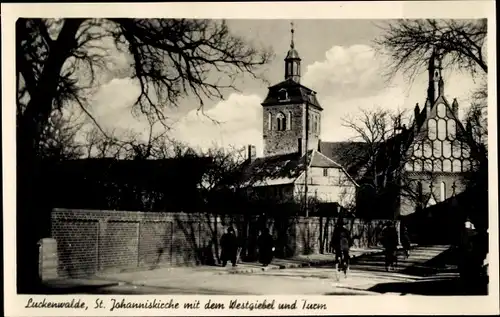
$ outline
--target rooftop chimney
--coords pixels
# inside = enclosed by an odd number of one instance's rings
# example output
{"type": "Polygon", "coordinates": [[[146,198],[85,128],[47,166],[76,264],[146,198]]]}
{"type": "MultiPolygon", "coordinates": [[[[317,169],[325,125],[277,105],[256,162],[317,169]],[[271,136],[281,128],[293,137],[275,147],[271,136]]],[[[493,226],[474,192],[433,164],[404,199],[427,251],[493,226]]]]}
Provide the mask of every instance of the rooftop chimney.
{"type": "Polygon", "coordinates": [[[255,160],[256,156],[256,147],[253,145],[248,145],[247,152],[247,158],[250,162],[255,160]]]}

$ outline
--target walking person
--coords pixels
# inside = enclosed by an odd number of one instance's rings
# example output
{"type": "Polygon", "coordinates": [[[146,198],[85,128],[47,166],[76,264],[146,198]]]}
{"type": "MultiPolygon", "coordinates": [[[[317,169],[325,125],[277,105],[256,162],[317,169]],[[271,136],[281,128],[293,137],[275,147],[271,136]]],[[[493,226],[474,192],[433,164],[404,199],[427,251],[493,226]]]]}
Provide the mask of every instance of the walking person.
{"type": "Polygon", "coordinates": [[[404,255],[406,259],[408,259],[410,254],[411,244],[411,243],[407,227],[403,225],[402,226],[401,243],[404,251],[404,255]]]}
{"type": "Polygon", "coordinates": [[[222,267],[226,266],[228,261],[231,261],[233,268],[237,266],[236,260],[237,262],[238,241],[233,228],[229,227],[226,233],[224,233],[220,240],[221,250],[221,255],[222,267]]]}
{"type": "Polygon", "coordinates": [[[274,242],[274,240],[272,236],[269,232],[269,228],[264,228],[259,236],[257,240],[257,244],[259,251],[259,261],[264,267],[268,266],[271,262],[273,257],[273,253],[275,249],[274,242]]]}
{"type": "Polygon", "coordinates": [[[384,249],[385,257],[385,270],[390,272],[390,269],[395,269],[397,262],[398,235],[397,231],[393,222],[388,222],[386,227],[382,233],[382,244],[384,249]]]}
{"type": "Polygon", "coordinates": [[[337,223],[333,233],[332,242],[334,248],[335,254],[335,262],[336,267],[339,271],[343,270],[345,276],[349,270],[350,258],[350,252],[351,240],[349,231],[345,228],[342,220],[340,219],[337,223]]]}

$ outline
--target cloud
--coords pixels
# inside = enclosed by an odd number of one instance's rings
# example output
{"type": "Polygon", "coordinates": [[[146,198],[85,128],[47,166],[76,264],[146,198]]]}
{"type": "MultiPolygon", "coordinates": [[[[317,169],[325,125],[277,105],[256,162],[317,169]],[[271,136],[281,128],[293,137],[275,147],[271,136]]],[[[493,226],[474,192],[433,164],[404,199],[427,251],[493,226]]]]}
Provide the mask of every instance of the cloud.
{"type": "Polygon", "coordinates": [[[258,153],[262,151],[262,111],[261,107],[262,97],[257,95],[248,95],[233,93],[225,100],[219,102],[212,108],[203,113],[198,110],[192,110],[189,112],[174,125],[173,130],[174,137],[195,147],[206,149],[214,145],[225,147],[231,146],[240,147],[251,144],[256,145],[258,153]]]}
{"type": "Polygon", "coordinates": [[[341,99],[357,98],[365,96],[370,96],[384,88],[386,83],[381,73],[381,63],[370,46],[364,45],[355,45],[348,47],[334,46],[325,53],[325,60],[316,62],[306,67],[306,71],[303,77],[303,84],[317,91],[319,95],[324,95],[329,96],[334,95],[341,99]]]}
{"type": "MultiPolygon", "coordinates": [[[[396,88],[386,89],[386,84],[380,74],[380,68],[372,48],[365,45],[355,45],[348,47],[334,46],[325,53],[325,60],[316,62],[306,67],[306,71],[303,77],[303,84],[317,91],[320,101],[325,109],[322,116],[322,138],[326,140],[344,140],[349,137],[349,131],[341,128],[341,119],[345,117],[355,109],[377,105],[384,107],[390,106],[395,107],[405,99],[401,90],[396,88]]],[[[174,129],[175,137],[192,145],[207,148],[214,144],[225,146],[231,145],[242,146],[255,143],[258,153],[262,153],[262,108],[260,104],[265,96],[254,95],[232,94],[226,100],[222,101],[206,112],[206,116],[195,110],[190,112],[176,124],[174,129]],[[221,121],[220,125],[215,124],[211,119],[221,121]]]]}
{"type": "MultiPolygon", "coordinates": [[[[382,76],[385,64],[369,45],[354,45],[348,47],[334,46],[325,52],[323,60],[317,61],[305,67],[302,83],[316,91],[319,100],[324,109],[322,116],[322,140],[337,141],[346,140],[355,136],[349,129],[342,127],[342,120],[356,115],[360,110],[378,107],[395,110],[412,109],[417,101],[424,105],[427,82],[425,72],[410,85],[398,77],[390,83],[382,76]]],[[[231,145],[239,147],[250,144],[256,145],[258,154],[262,152],[262,108],[261,103],[266,95],[234,93],[203,112],[196,109],[186,112],[180,108],[178,112],[171,110],[171,116],[179,119],[172,127],[171,136],[178,140],[203,149],[216,145],[227,147],[231,145]]],[[[114,79],[105,84],[94,97],[94,110],[98,115],[99,121],[105,122],[107,127],[131,129],[144,132],[147,128],[147,122],[131,116],[131,106],[140,92],[137,82],[128,77],[114,79]]],[[[462,109],[466,107],[467,96],[474,85],[466,74],[445,74],[445,92],[450,101],[457,96],[462,109]]],[[[244,92],[246,87],[238,87],[244,92]]]]}
{"type": "Polygon", "coordinates": [[[306,71],[303,77],[303,84],[318,92],[317,96],[324,110],[322,114],[322,131],[321,136],[322,140],[337,141],[349,139],[354,136],[353,131],[343,127],[342,120],[355,116],[361,109],[379,108],[397,109],[403,107],[408,96],[404,89],[395,84],[389,85],[383,74],[383,62],[371,47],[367,45],[355,45],[347,47],[334,46],[325,53],[325,60],[317,61],[306,67],[306,71]]]}

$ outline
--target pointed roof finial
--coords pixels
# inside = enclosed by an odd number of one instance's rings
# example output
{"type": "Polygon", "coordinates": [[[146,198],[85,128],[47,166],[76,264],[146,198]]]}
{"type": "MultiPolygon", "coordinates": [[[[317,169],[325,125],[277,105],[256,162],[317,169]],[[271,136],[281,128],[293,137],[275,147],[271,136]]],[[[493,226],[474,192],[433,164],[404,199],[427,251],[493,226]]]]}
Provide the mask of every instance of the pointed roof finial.
{"type": "Polygon", "coordinates": [[[291,43],[290,45],[291,49],[294,49],[294,25],[293,21],[289,24],[291,24],[291,43]]]}

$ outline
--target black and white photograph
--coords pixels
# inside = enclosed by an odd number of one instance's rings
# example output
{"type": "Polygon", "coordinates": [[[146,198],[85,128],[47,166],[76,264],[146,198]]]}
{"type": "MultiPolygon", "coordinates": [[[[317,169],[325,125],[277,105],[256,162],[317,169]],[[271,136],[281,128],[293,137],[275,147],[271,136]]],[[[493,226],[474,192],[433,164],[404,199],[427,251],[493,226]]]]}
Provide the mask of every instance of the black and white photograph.
{"type": "MultiPolygon", "coordinates": [[[[150,305],[172,305],[169,295],[236,295],[230,305],[243,309],[255,304],[319,314],[327,305],[305,299],[278,303],[272,295],[309,296],[393,295],[402,296],[487,296],[492,294],[491,269],[492,231],[498,240],[497,225],[491,223],[491,175],[496,173],[496,140],[488,142],[490,128],[496,138],[496,109],[487,108],[496,92],[488,77],[497,65],[488,55],[493,21],[486,16],[470,18],[307,18],[252,18],[132,17],[127,17],[23,16],[22,12],[13,25],[13,56],[9,62],[16,93],[2,108],[12,108],[12,144],[14,208],[4,209],[4,216],[16,219],[7,241],[16,252],[10,257],[15,293],[30,296],[24,308],[70,307],[51,302],[51,298],[73,299],[72,308],[98,309],[144,308],[126,300],[134,295],[149,295],[150,305]],[[87,295],[120,296],[104,302],[75,303],[87,295]],[[239,295],[267,295],[248,302],[239,295]]],[[[193,298],[190,308],[211,308],[193,298]]]]}

